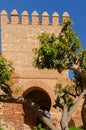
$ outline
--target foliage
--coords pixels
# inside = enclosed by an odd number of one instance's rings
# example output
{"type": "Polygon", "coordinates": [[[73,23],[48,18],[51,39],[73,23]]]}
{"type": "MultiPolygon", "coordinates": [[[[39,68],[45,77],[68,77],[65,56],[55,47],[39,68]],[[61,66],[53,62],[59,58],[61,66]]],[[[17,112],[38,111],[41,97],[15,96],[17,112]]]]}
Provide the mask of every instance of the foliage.
{"type": "Polygon", "coordinates": [[[61,103],[62,105],[67,104],[69,110],[74,104],[74,99],[76,96],[76,92],[75,91],[76,85],[75,84],[71,85],[67,85],[64,87],[63,88],[62,84],[56,84],[55,89],[54,91],[57,96],[57,98],[55,102],[56,102],[56,103],[58,107],[58,103],[61,103]]]}
{"type": "Polygon", "coordinates": [[[82,51],[79,55],[79,63],[81,64],[79,64],[82,71],[85,72],[86,72],[86,50],[82,50],[82,51]]]}
{"type": "Polygon", "coordinates": [[[3,57],[0,53],[0,86],[1,90],[4,90],[2,91],[6,93],[4,94],[11,94],[12,92],[10,88],[10,83],[12,83],[12,72],[13,70],[12,63],[8,61],[4,58],[3,57]]]}
{"type": "MultiPolygon", "coordinates": [[[[69,18],[69,20],[65,22],[63,27],[58,37],[54,34],[46,34],[44,33],[42,34],[38,37],[40,41],[40,47],[39,49],[35,49],[35,55],[36,53],[35,62],[35,66],[41,69],[46,68],[50,69],[55,68],[53,69],[58,69],[59,73],[60,72],[64,69],[65,69],[69,66],[71,66],[75,63],[76,63],[81,60],[83,59],[79,59],[79,55],[82,53],[80,53],[82,49],[81,50],[81,46],[79,38],[72,29],[71,26],[72,22],[69,18]]],[[[85,66],[84,67],[85,69],[85,66]]]]}
{"type": "Polygon", "coordinates": [[[42,127],[42,124],[38,124],[38,126],[34,126],[33,130],[44,130],[46,129],[42,127]]]}
{"type": "Polygon", "coordinates": [[[41,46],[39,50],[35,49],[35,54],[37,54],[37,58],[36,56],[35,59],[36,63],[35,61],[36,65],[35,63],[36,67],[40,68],[39,69],[47,67],[45,68],[53,68],[54,66],[54,64],[53,59],[56,58],[56,49],[57,45],[56,40],[57,39],[55,35],[53,34],[51,35],[43,33],[43,34],[38,37],[41,42],[41,46]]]}
{"type": "MultiPolygon", "coordinates": [[[[68,20],[64,22],[64,25],[58,37],[54,34],[46,34],[44,33],[42,34],[38,37],[40,41],[40,47],[37,49],[36,47],[35,52],[36,56],[35,57],[35,66],[39,68],[40,69],[46,68],[51,69],[57,69],[60,73],[65,69],[71,69],[72,66],[75,65],[77,66],[78,64],[78,69],[81,69],[84,73],[86,70],[86,50],[82,50],[82,49],[79,37],[78,36],[73,30],[71,26],[73,24],[72,20],[68,19],[68,20]]],[[[72,96],[73,97],[79,96],[82,90],[81,83],[81,78],[76,71],[75,73],[74,71],[74,81],[76,85],[68,86],[67,86],[63,88],[62,87],[60,84],[58,85],[59,91],[57,92],[62,93],[62,92],[64,93],[62,97],[60,98],[63,98],[65,103],[69,106],[70,106],[74,105],[72,96]]]]}
{"type": "Polygon", "coordinates": [[[0,130],[4,130],[4,129],[0,123],[0,130]]]}
{"type": "Polygon", "coordinates": [[[83,129],[78,127],[72,126],[68,129],[71,130],[83,130],[83,129]]]}

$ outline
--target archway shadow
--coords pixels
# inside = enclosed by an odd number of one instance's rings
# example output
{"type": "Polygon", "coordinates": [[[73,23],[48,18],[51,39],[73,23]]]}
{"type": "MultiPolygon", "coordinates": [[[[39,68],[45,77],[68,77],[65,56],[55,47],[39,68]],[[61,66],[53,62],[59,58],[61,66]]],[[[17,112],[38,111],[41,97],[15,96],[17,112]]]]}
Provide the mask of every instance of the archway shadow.
{"type": "MultiPolygon", "coordinates": [[[[51,105],[51,100],[48,94],[43,90],[41,90],[37,88],[36,88],[32,90],[23,98],[30,99],[44,111],[46,111],[44,110],[50,111],[51,105]]],[[[26,106],[23,106],[24,114],[24,124],[28,125],[31,129],[35,126],[39,124],[40,123],[41,123],[34,111],[29,107],[28,109],[26,106]]]]}

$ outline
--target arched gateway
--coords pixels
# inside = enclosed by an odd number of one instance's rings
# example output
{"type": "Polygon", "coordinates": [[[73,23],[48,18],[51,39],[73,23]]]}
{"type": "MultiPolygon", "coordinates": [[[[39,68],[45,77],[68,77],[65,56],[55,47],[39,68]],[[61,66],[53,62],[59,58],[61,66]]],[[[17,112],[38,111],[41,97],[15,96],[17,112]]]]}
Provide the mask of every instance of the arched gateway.
{"type": "MultiPolygon", "coordinates": [[[[51,88],[52,88],[47,82],[43,81],[41,80],[43,79],[29,79],[31,80],[27,81],[27,88],[25,85],[24,89],[25,87],[23,94],[22,94],[24,98],[26,98],[30,99],[38,105],[43,111],[48,110],[46,111],[51,111],[52,107],[53,104],[55,100],[54,93],[51,88]]],[[[25,125],[30,127],[33,128],[33,126],[38,124],[39,123],[39,119],[38,118],[31,108],[27,108],[26,106],[23,106],[24,114],[24,123],[25,125]]]]}
{"type": "MultiPolygon", "coordinates": [[[[50,111],[51,107],[51,99],[47,92],[45,90],[41,89],[38,87],[33,87],[29,89],[28,90],[27,95],[24,95],[24,98],[28,98],[32,100],[34,102],[39,106],[40,106],[40,108],[44,111],[45,110],[50,111]]],[[[24,123],[32,127],[37,125],[39,122],[39,120],[37,116],[31,108],[26,108],[28,107],[23,106],[24,112],[25,113],[24,118],[24,123]]]]}

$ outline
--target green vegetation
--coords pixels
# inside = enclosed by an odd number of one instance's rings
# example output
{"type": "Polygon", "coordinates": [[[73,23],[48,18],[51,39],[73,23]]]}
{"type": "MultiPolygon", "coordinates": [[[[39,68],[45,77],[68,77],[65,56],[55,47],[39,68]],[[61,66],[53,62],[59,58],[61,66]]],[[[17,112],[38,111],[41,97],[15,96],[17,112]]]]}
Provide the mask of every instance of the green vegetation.
{"type": "Polygon", "coordinates": [[[0,123],[0,130],[4,130],[4,129],[0,123]]]}
{"type": "MultiPolygon", "coordinates": [[[[68,85],[63,88],[62,84],[57,84],[55,88],[55,94],[57,94],[57,99],[56,99],[54,107],[58,107],[62,109],[62,115],[61,124],[62,130],[67,130],[68,128],[68,122],[69,122],[71,118],[73,113],[78,106],[80,102],[84,97],[86,94],[86,50],[82,49],[79,37],[78,36],[74,31],[72,28],[72,24],[73,24],[72,20],[68,19],[69,20],[65,20],[64,23],[63,27],[58,37],[54,34],[48,34],[44,33],[39,36],[38,38],[40,41],[40,46],[37,50],[37,47],[34,52],[35,52],[34,64],[36,68],[43,69],[45,68],[50,69],[56,69],[60,73],[64,70],[70,70],[74,71],[74,75],[73,80],[74,83],[70,86],[68,85]],[[78,97],[77,98],[79,99],[75,102],[74,98],[78,97]]],[[[86,110],[84,110],[82,114],[84,126],[85,126],[86,129],[86,116],[85,112],[86,110]]],[[[83,107],[84,109],[86,108],[84,107],[83,107]]],[[[84,104],[85,106],[85,101],[84,104]]]]}
{"type": "Polygon", "coordinates": [[[83,130],[83,129],[78,127],[72,126],[68,129],[71,130],[83,130]]]}
{"type": "Polygon", "coordinates": [[[36,126],[32,129],[35,130],[45,130],[42,126],[42,124],[38,124],[38,126],[36,126]]]}
{"type": "Polygon", "coordinates": [[[12,63],[8,61],[0,54],[0,87],[2,91],[3,89],[3,93],[4,91],[6,95],[7,94],[11,95],[12,92],[10,88],[10,84],[12,83],[12,72],[13,70],[12,63]]]}

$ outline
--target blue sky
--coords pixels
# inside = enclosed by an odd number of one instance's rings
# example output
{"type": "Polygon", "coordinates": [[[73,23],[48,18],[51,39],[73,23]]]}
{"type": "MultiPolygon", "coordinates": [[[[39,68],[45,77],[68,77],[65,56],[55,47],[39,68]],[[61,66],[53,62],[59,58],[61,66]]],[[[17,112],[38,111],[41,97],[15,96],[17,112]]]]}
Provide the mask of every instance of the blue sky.
{"type": "Polygon", "coordinates": [[[85,36],[86,28],[86,0],[81,0],[83,1],[79,0],[0,0],[0,12],[5,9],[9,15],[11,13],[13,9],[16,9],[19,13],[20,16],[21,14],[24,10],[27,10],[30,15],[31,15],[31,13],[35,10],[39,13],[40,17],[41,15],[44,11],[47,11],[51,17],[54,12],[58,12],[58,13],[61,19],[62,14],[66,11],[70,14],[70,17],[74,22],[73,28],[78,35],[79,35],[82,45],[82,47],[86,49],[86,42],[85,44],[86,38],[86,34],[85,36]]]}

